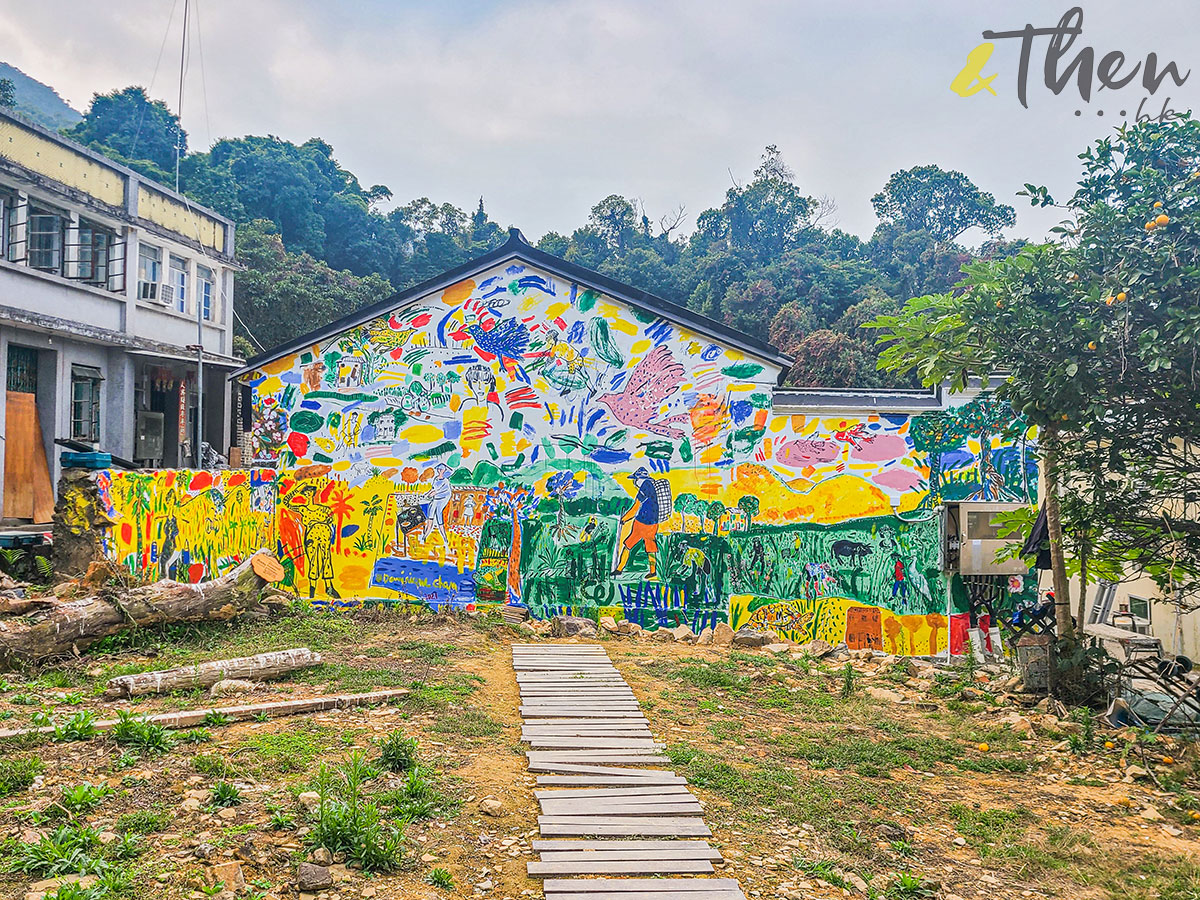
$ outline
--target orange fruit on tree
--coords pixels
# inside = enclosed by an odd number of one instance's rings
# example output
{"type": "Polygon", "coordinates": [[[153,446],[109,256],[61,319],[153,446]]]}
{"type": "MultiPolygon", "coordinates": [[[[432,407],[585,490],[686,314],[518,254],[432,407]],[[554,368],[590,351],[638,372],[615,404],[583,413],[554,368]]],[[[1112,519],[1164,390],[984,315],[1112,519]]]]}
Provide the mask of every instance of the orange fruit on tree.
{"type": "Polygon", "coordinates": [[[1106,305],[1111,306],[1114,302],[1114,297],[1110,295],[1111,296],[1107,297],[1105,301],[1106,305]]]}
{"type": "Polygon", "coordinates": [[[1087,348],[1090,350],[1095,350],[1097,346],[1095,341],[1093,340],[1088,343],[1087,348]]]}
{"type": "Polygon", "coordinates": [[[1156,227],[1154,222],[1150,221],[1145,224],[1144,228],[1148,231],[1152,231],[1156,227]]]}
{"type": "Polygon", "coordinates": [[[1162,201],[1156,201],[1153,205],[1155,209],[1163,207],[1163,205],[1162,201]]]}
{"type": "Polygon", "coordinates": [[[1170,220],[1168,216],[1164,214],[1161,214],[1154,219],[1156,225],[1160,226],[1164,226],[1168,224],[1170,220]]]}
{"type": "Polygon", "coordinates": [[[1117,301],[1125,301],[1127,296],[1125,292],[1121,292],[1117,293],[1116,298],[1117,301]]]}

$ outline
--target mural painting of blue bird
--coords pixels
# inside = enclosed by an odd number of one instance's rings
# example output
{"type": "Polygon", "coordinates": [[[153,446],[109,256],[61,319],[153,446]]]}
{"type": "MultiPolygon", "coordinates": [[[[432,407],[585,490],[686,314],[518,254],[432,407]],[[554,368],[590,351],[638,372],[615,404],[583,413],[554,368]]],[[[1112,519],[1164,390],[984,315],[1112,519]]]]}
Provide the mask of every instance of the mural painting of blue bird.
{"type": "Polygon", "coordinates": [[[506,359],[518,362],[523,358],[528,349],[530,334],[528,327],[517,319],[502,319],[489,329],[485,329],[478,321],[467,326],[466,330],[474,341],[477,348],[500,359],[502,363],[506,359]]]}

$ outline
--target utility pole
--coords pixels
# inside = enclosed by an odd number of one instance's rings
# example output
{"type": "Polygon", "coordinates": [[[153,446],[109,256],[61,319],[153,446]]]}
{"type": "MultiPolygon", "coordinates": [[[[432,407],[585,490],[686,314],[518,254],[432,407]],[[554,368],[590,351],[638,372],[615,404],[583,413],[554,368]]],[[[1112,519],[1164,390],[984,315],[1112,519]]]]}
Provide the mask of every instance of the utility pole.
{"type": "Polygon", "coordinates": [[[176,145],[175,175],[175,190],[178,194],[180,187],[180,162],[182,150],[182,118],[187,47],[189,20],[189,0],[185,0],[184,5],[179,76],[179,85],[177,111],[177,117],[180,124],[177,128],[176,145]]]}

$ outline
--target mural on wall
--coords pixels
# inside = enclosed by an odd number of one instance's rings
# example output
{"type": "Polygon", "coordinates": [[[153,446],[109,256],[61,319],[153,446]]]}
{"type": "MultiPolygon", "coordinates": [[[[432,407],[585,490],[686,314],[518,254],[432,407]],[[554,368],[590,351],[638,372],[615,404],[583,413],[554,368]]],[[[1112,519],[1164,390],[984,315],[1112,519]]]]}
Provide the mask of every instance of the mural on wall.
{"type": "Polygon", "coordinates": [[[1037,494],[1035,454],[1007,408],[985,399],[931,415],[814,416],[771,412],[779,366],[540,269],[517,262],[492,269],[264,365],[245,379],[253,389],[256,461],[278,467],[276,534],[291,590],[320,604],[347,605],[369,599],[467,607],[481,603],[522,604],[541,617],[563,611],[631,618],[646,626],[762,623],[797,639],[806,635],[911,653],[946,645],[947,586],[938,571],[934,506],[951,499],[1030,500],[1037,494]]]}
{"type": "Polygon", "coordinates": [[[98,489],[107,515],[114,523],[105,537],[105,555],[138,574],[193,583],[218,577],[260,549],[275,547],[275,471],[265,469],[208,472],[179,470],[132,471],[108,470],[98,474],[98,489]]]}

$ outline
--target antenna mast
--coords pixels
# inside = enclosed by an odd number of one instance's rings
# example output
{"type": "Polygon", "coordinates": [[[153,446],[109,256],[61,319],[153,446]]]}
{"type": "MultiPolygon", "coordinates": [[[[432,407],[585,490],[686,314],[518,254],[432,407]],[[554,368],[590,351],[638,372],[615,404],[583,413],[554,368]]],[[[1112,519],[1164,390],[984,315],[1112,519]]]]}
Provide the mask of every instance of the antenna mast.
{"type": "Polygon", "coordinates": [[[180,123],[177,128],[176,145],[175,176],[175,191],[179,192],[180,182],[180,161],[182,149],[182,118],[186,61],[189,21],[189,0],[184,0],[183,24],[181,40],[181,48],[179,74],[179,85],[177,111],[177,117],[180,123]]]}

